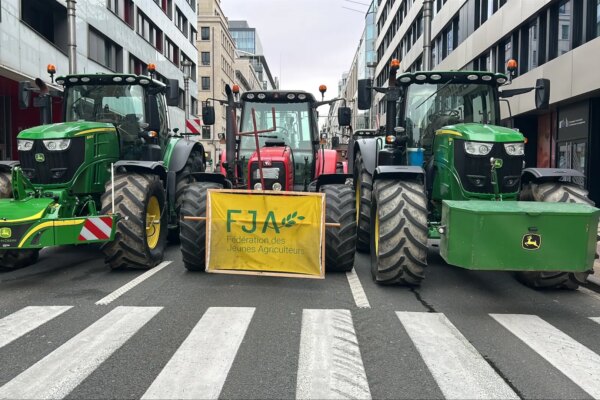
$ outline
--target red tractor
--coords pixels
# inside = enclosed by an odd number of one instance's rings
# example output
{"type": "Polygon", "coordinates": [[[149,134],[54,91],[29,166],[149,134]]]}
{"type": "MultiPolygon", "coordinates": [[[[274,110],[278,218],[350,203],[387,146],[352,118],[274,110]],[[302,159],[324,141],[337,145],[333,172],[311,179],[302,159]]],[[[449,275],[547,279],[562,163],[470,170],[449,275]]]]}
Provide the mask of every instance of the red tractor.
{"type": "MultiPolygon", "coordinates": [[[[207,189],[268,190],[272,191],[323,192],[326,196],[326,223],[340,224],[338,228],[327,229],[325,239],[325,261],[328,271],[351,271],[353,267],[356,241],[356,214],[354,194],[350,174],[339,173],[337,151],[325,148],[326,138],[319,136],[317,107],[340,100],[317,101],[311,93],[291,90],[261,91],[244,92],[239,99],[239,88],[226,86],[227,100],[213,100],[226,106],[226,151],[222,152],[217,173],[193,173],[194,182],[186,188],[181,206],[181,217],[194,217],[206,215],[207,189]]],[[[181,249],[185,267],[189,270],[205,270],[206,236],[206,220],[182,220],[180,229],[181,249]]],[[[215,118],[214,107],[207,103],[202,109],[204,125],[213,125],[215,118]]],[[[338,110],[339,126],[350,126],[351,110],[341,106],[338,110]]],[[[321,93],[325,93],[326,88],[320,87],[321,93]]]]}

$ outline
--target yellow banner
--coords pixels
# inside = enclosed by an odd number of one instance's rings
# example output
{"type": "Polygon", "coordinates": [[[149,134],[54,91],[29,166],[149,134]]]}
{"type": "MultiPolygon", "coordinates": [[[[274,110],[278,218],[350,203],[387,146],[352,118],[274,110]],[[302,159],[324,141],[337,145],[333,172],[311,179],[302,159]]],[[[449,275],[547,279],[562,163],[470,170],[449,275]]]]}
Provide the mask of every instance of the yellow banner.
{"type": "Polygon", "coordinates": [[[297,274],[314,277],[324,277],[324,195],[320,193],[297,193],[257,192],[257,193],[221,190],[208,190],[207,223],[207,272],[232,271],[248,271],[269,274],[297,274]]]}

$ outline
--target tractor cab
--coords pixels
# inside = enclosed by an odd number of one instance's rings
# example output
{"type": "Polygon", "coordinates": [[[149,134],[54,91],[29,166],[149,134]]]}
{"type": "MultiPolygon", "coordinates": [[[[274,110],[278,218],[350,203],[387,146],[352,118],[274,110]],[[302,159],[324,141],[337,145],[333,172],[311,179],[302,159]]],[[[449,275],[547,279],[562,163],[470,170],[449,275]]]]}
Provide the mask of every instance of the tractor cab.
{"type": "Polygon", "coordinates": [[[98,123],[99,128],[105,124],[111,124],[116,128],[119,140],[120,159],[125,160],[159,161],[163,159],[168,140],[169,128],[167,105],[172,105],[173,101],[168,102],[164,95],[166,88],[164,84],[146,76],[90,74],[62,77],[56,80],[65,86],[65,98],[64,121],[68,123],[98,123]]]}

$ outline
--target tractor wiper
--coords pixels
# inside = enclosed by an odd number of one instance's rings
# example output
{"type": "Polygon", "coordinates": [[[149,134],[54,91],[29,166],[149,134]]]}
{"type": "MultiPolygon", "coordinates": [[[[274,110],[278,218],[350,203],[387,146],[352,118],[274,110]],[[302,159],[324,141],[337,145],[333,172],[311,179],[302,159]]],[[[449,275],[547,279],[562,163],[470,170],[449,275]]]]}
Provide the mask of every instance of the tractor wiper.
{"type": "Polygon", "coordinates": [[[429,96],[421,103],[415,108],[417,109],[425,103],[432,97],[438,93],[443,89],[445,88],[450,84],[454,82],[456,78],[454,77],[451,79],[443,85],[437,90],[429,96]]]}

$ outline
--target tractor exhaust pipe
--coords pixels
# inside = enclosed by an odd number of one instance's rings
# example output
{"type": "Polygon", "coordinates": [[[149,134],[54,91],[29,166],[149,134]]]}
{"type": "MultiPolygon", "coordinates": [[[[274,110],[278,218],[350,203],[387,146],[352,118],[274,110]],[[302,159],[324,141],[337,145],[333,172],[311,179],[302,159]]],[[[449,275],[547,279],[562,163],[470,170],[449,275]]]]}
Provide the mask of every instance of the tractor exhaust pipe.
{"type": "Polygon", "coordinates": [[[236,111],[234,95],[230,86],[226,84],[225,91],[227,96],[226,117],[226,157],[228,178],[233,181],[235,174],[235,169],[238,167],[235,165],[236,139],[236,131],[235,127],[237,122],[236,119],[236,111]]]}
{"type": "Polygon", "coordinates": [[[68,50],[69,70],[69,74],[77,74],[76,57],[77,57],[76,50],[76,11],[75,7],[76,3],[76,0],[66,0],[67,6],[68,30],[68,50]]]}
{"type": "Polygon", "coordinates": [[[431,35],[432,15],[433,0],[424,0],[423,11],[423,61],[422,65],[424,71],[430,71],[432,67],[431,63],[432,63],[431,35]]]}

